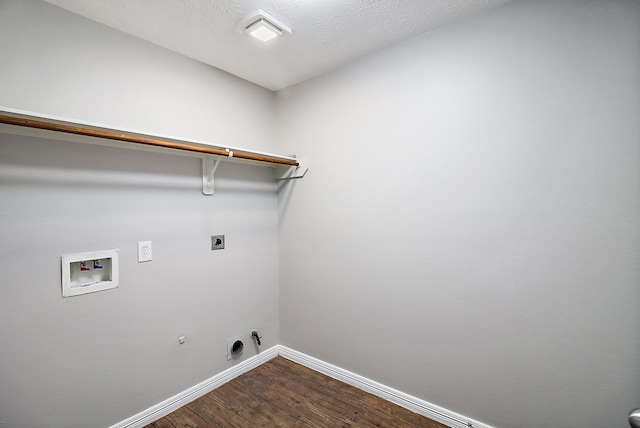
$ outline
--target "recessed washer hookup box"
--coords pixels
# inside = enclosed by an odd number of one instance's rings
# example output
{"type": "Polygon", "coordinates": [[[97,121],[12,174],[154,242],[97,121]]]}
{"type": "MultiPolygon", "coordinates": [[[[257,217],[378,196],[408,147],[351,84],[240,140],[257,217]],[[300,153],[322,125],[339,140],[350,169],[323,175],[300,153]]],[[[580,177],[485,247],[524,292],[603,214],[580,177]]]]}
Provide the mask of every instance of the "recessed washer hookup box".
{"type": "Polygon", "coordinates": [[[118,287],[118,249],[107,250],[63,255],[61,260],[62,266],[62,291],[63,297],[70,297],[109,289],[118,287]]]}

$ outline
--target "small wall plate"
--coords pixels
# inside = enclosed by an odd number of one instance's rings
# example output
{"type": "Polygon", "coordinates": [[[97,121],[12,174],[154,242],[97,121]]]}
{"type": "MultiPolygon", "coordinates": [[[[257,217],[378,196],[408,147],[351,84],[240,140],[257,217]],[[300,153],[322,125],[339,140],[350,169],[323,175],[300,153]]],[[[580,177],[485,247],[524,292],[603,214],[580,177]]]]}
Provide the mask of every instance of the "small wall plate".
{"type": "Polygon", "coordinates": [[[152,241],[141,241],[143,242],[138,242],[138,262],[140,263],[150,261],[152,260],[152,241]]]}
{"type": "Polygon", "coordinates": [[[212,236],[211,237],[211,250],[217,250],[224,249],[225,247],[225,235],[214,235],[212,236]]]}
{"type": "Polygon", "coordinates": [[[245,340],[244,336],[241,335],[227,340],[227,359],[230,360],[238,358],[242,355],[244,348],[244,344],[245,340]]]}

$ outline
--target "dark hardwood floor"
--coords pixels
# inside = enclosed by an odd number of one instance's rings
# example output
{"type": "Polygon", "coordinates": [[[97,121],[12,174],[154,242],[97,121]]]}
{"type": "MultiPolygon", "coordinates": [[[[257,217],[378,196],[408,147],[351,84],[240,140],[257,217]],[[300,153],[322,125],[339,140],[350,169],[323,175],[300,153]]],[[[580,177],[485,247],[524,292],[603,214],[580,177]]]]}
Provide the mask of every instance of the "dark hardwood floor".
{"type": "Polygon", "coordinates": [[[190,403],[144,428],[272,427],[398,427],[447,428],[445,426],[384,400],[283,358],[277,357],[190,403]]]}

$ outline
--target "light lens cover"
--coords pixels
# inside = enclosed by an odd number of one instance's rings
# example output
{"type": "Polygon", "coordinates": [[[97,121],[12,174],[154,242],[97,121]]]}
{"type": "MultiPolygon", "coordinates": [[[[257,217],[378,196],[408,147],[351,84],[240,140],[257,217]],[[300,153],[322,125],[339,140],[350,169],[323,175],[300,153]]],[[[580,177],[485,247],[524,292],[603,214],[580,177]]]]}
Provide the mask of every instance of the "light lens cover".
{"type": "Polygon", "coordinates": [[[255,38],[264,42],[267,42],[281,35],[282,35],[282,31],[267,21],[263,19],[259,19],[259,20],[246,27],[245,31],[250,35],[255,38]]]}

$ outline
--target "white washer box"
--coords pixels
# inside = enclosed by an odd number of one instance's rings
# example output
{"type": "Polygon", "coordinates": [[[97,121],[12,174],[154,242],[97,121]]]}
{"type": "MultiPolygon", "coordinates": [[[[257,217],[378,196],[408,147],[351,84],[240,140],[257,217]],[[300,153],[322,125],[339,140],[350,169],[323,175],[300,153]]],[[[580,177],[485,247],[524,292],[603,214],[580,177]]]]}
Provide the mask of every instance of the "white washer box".
{"type": "Polygon", "coordinates": [[[110,250],[99,251],[62,255],[62,291],[63,297],[70,297],[114,288],[118,287],[118,249],[112,249],[110,250]]]}

